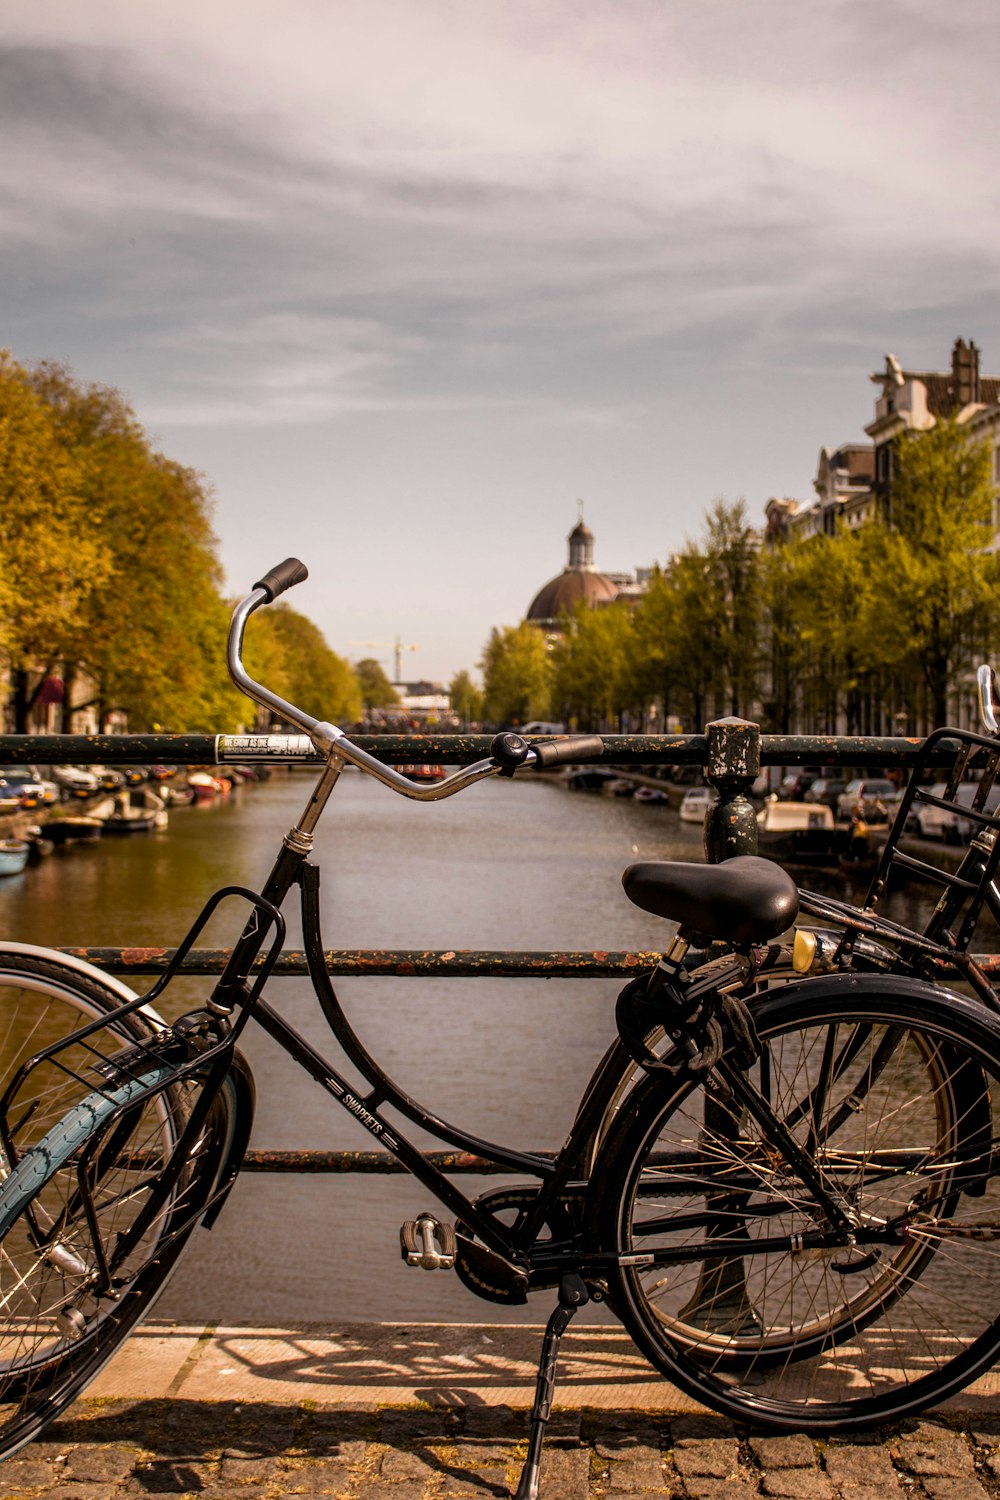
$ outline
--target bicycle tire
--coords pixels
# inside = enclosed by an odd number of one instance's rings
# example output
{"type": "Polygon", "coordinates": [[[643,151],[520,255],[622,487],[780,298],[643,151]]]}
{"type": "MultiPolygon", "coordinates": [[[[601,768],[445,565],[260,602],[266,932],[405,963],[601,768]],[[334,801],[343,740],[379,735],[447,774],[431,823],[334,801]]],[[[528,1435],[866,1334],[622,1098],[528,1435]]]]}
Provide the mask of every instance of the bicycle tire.
{"type": "MultiPolygon", "coordinates": [[[[76,1200],[76,1162],[82,1149],[104,1129],[110,1114],[129,1099],[135,1083],[86,1087],[62,1073],[54,1083],[43,1071],[39,1081],[30,1073],[26,1083],[27,1115],[17,1140],[28,1137],[15,1166],[4,1162],[5,1180],[0,1188],[0,1457],[9,1456],[43,1429],[93,1378],[160,1293],[199,1221],[233,1137],[237,1107],[234,1088],[228,1078],[211,1106],[205,1127],[163,1210],[117,1275],[116,1300],[96,1296],[94,1253],[82,1204],[76,1200]],[[43,1250],[38,1249],[38,1228],[49,1234],[59,1224],[58,1238],[43,1250]]],[[[6,1084],[9,1067],[49,1040],[60,1016],[72,1031],[88,1020],[106,1014],[110,1023],[89,1039],[105,1056],[121,1051],[124,1044],[154,1040],[158,1024],[138,1012],[123,1018],[114,1014],[124,998],[116,988],[53,960],[0,953],[0,1002],[10,1000],[12,989],[21,984],[33,1014],[3,1032],[0,1051],[6,1084]]],[[[164,1081],[155,1069],[143,1078],[127,1124],[112,1127],[122,1135],[113,1166],[103,1167],[96,1213],[102,1244],[114,1246],[116,1232],[128,1227],[142,1207],[157,1162],[165,1161],[184,1129],[200,1079],[161,1088],[150,1097],[149,1090],[164,1081]]]]}
{"type": "Polygon", "coordinates": [[[609,1279],[610,1302],[645,1356],[679,1387],[733,1418],[782,1430],[849,1431],[917,1412],[963,1387],[987,1370],[1000,1352],[1000,1276],[989,1261],[1000,1236],[1000,1188],[989,1143],[999,1140],[1000,1039],[980,1006],[925,984],[860,977],[783,986],[754,1007],[762,1057],[749,1073],[799,1143],[809,1146],[817,1169],[858,1216],[858,1248],[806,1248],[817,1223],[815,1200],[769,1141],[736,1111],[710,1102],[703,1082],[650,1079],[637,1087],[606,1144],[596,1171],[592,1210],[605,1253],[654,1257],[653,1265],[619,1265],[609,1279]],[[975,1120],[955,1078],[959,1058],[989,1085],[977,1094],[975,1120]],[[829,1058],[849,1029],[854,1039],[841,1073],[831,1080],[829,1058]],[[900,1035],[888,1065],[872,1071],[874,1051],[893,1030],[900,1035]],[[724,1235],[740,1255],[696,1255],[724,1235]],[[852,1107],[853,1089],[861,1079],[862,1108],[852,1107]]]}
{"type": "MultiPolygon", "coordinates": [[[[94,1020],[108,1018],[109,1025],[92,1039],[90,1046],[108,1056],[133,1043],[151,1040],[163,1024],[153,1012],[140,1010],[122,1018],[119,1013],[124,1003],[135,996],[123,985],[110,980],[88,965],[78,964],[49,951],[9,948],[0,943],[0,1096],[20,1067],[30,1056],[94,1020]]],[[[75,1096],[74,1085],[50,1072],[39,1073],[21,1098],[21,1115],[34,1111],[26,1128],[28,1141],[40,1138],[71,1106],[75,1096]]],[[[0,1170],[5,1176],[9,1164],[0,1157],[0,1170]]]]}

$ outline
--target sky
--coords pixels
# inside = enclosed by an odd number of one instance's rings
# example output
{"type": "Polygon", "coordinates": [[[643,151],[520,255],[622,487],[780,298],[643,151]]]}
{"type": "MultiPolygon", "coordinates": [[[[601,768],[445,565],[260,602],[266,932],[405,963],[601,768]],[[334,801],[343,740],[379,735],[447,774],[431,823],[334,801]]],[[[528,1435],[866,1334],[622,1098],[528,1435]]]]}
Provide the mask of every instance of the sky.
{"type": "Polygon", "coordinates": [[[301,556],[312,576],[290,599],[349,660],[375,655],[391,671],[398,637],[405,677],[441,680],[476,666],[491,628],[520,621],[537,589],[563,566],[581,502],[599,566],[616,572],[662,560],[699,535],[712,502],[743,500],[755,520],[772,494],[809,499],[820,448],[863,439],[876,391],[867,378],[892,351],[906,368],[948,369],[955,337],[975,339],[985,372],[1000,372],[1000,199],[995,106],[1000,14],[994,0],[823,0],[174,0],[3,0],[0,9],[0,341],[22,361],[64,360],[79,379],[122,389],[158,449],[207,477],[227,589],[236,596],[284,555],[301,556]]]}

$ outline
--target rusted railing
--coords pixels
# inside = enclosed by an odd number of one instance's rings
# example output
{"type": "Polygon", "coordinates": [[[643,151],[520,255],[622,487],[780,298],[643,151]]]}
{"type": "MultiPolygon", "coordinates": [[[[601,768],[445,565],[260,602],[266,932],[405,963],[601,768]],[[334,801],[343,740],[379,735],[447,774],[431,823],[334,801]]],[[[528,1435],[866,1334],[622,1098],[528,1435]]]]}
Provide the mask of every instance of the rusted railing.
{"type": "MultiPolygon", "coordinates": [[[[748,794],[762,767],[798,765],[852,768],[907,768],[913,763],[922,740],[902,738],[761,735],[758,725],[730,717],[709,725],[704,735],[605,735],[603,763],[627,769],[645,766],[701,766],[720,797],[706,818],[705,855],[714,862],[736,854],[756,852],[756,819],[748,794]]],[[[4,764],[168,764],[195,767],[238,763],[320,765],[321,757],[302,735],[68,735],[0,736],[0,775],[4,764]]],[[[327,969],[333,975],[358,977],[631,978],[660,957],[653,952],[524,952],[337,949],[326,952],[327,969]]],[[[489,735],[406,736],[357,736],[355,742],[386,763],[468,764],[489,754],[489,735]]],[[[388,1153],[365,1151],[257,1151],[247,1153],[246,1170],[289,1172],[395,1172],[403,1170],[388,1153]]],[[[68,948],[59,950],[89,960],[108,972],[129,975],[162,973],[172,958],[169,948],[68,948]]],[[[427,1152],[427,1157],[451,1173],[486,1173],[502,1170],[465,1152],[427,1152]]],[[[184,975],[214,975],[222,972],[226,950],[193,949],[178,969],[184,975]]],[[[305,954],[289,950],[280,956],[274,975],[306,975],[305,954]]],[[[986,972],[1000,976],[1000,954],[977,957],[986,972]]],[[[933,764],[947,766],[954,756],[944,744],[933,764]]]]}

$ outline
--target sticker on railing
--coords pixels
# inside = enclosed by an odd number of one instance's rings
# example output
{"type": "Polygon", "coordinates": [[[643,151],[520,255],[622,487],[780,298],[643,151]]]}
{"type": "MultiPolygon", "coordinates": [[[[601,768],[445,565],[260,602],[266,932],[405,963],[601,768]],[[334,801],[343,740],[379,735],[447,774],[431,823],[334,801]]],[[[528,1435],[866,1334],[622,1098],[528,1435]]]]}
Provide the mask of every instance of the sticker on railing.
{"type": "Polygon", "coordinates": [[[249,760],[280,760],[314,759],[319,762],[323,758],[307,735],[273,734],[247,734],[243,735],[217,735],[217,759],[219,763],[249,760]]]}

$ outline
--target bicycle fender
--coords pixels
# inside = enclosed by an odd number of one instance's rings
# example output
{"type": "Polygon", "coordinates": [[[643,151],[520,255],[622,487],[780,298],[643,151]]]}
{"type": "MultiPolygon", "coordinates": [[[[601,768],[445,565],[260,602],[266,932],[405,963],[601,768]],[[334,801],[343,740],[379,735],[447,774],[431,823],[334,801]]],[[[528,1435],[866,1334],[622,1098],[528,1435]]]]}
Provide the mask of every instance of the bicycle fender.
{"type": "MultiPolygon", "coordinates": [[[[137,992],[124,983],[121,979],[70,953],[38,945],[4,939],[0,944],[0,957],[6,952],[31,957],[69,969],[102,985],[116,993],[125,1004],[137,999],[137,992]]],[[[158,1031],[166,1030],[166,1024],[152,1006],[144,1005],[137,1009],[158,1031]]]]}
{"type": "Polygon", "coordinates": [[[255,1083],[249,1064],[239,1049],[234,1049],[227,1079],[235,1091],[234,1126],[225,1159],[219,1173],[216,1197],[202,1220],[203,1227],[211,1228],[225,1203],[241,1168],[251,1133],[255,1111],[255,1083]]]}

